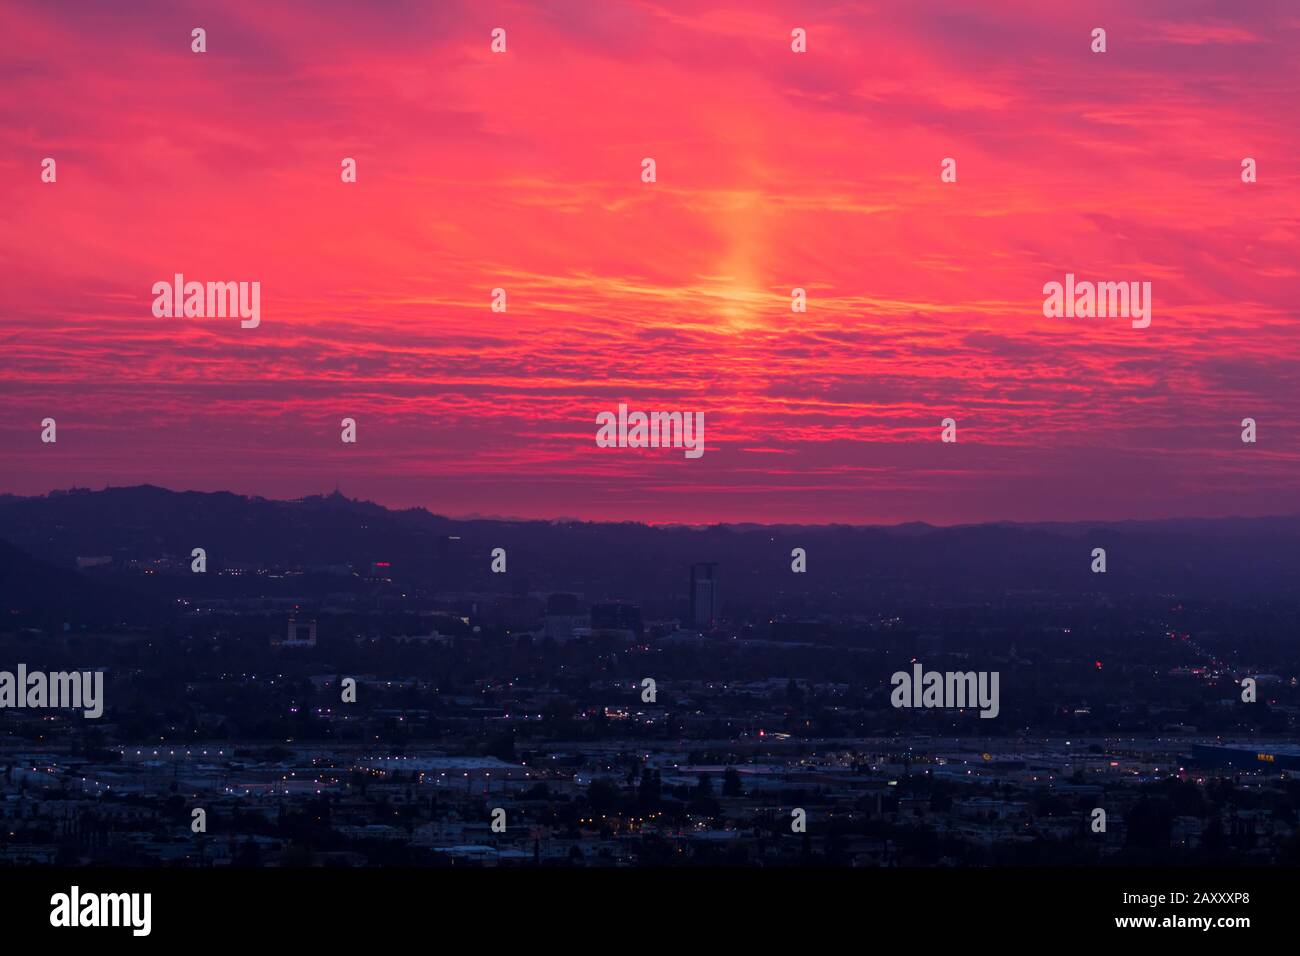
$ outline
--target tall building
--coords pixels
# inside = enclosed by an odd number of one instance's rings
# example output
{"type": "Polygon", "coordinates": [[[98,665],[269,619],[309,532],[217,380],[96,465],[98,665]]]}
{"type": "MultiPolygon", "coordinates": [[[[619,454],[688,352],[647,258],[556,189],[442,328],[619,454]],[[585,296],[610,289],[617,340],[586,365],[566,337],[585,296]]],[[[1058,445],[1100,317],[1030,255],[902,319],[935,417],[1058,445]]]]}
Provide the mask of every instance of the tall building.
{"type": "Polygon", "coordinates": [[[720,600],[718,570],[718,563],[696,563],[691,566],[690,595],[690,609],[692,626],[703,629],[710,629],[716,626],[720,618],[720,600]]]}
{"type": "Polygon", "coordinates": [[[615,631],[626,632],[630,637],[639,638],[643,635],[643,623],[639,606],[623,603],[592,604],[590,616],[592,631],[615,631]]]}
{"type": "Polygon", "coordinates": [[[313,619],[304,624],[300,624],[295,616],[291,615],[288,621],[286,638],[282,640],[272,640],[272,646],[298,648],[312,648],[316,646],[317,622],[313,619]]]}
{"type": "Polygon", "coordinates": [[[576,595],[568,593],[555,593],[548,596],[544,619],[544,634],[557,642],[572,639],[579,628],[586,628],[589,623],[589,616],[583,608],[580,598],[576,595]]]}

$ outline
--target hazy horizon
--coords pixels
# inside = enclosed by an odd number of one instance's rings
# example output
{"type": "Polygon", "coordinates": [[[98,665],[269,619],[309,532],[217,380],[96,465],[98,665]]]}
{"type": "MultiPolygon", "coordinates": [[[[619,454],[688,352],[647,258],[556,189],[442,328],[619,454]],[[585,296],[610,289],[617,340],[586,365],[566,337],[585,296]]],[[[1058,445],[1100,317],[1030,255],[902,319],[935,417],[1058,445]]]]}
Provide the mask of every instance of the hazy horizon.
{"type": "Polygon", "coordinates": [[[632,519],[596,519],[567,515],[547,515],[531,516],[512,514],[454,513],[425,504],[395,505],[353,495],[343,488],[307,492],[298,495],[275,496],[244,492],[232,489],[172,488],[149,482],[122,485],[110,484],[101,487],[71,486],[30,494],[0,489],[0,497],[14,497],[27,499],[56,497],[81,492],[94,494],[118,490],[154,489],[170,494],[233,495],[238,497],[282,503],[294,503],[310,498],[328,498],[337,493],[352,503],[378,506],[390,512],[421,509],[434,516],[456,521],[542,522],[549,523],[583,522],[601,524],[631,523],[652,527],[682,527],[699,528],[732,526],[829,528],[834,526],[889,529],[923,524],[938,530],[999,525],[1036,526],[1065,525],[1101,525],[1124,524],[1280,520],[1300,519],[1300,513],[1273,512],[1255,515],[1235,514],[1201,516],[1193,515],[1177,515],[1161,518],[1125,518],[1083,517],[1067,520],[1022,521],[1011,519],[992,519],[981,521],[940,523],[918,519],[885,523],[829,521],[821,522],[728,521],[696,522],[669,521],[657,522],[632,519]]]}

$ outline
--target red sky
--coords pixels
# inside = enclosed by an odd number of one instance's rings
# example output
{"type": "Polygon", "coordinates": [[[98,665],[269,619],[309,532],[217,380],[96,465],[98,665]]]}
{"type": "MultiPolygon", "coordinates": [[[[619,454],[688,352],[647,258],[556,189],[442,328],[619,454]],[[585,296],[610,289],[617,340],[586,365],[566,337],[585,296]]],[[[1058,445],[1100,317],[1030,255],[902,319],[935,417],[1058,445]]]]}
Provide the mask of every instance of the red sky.
{"type": "Polygon", "coordinates": [[[444,513],[657,521],[952,522],[1300,512],[1300,335],[1296,334],[1300,221],[1300,6],[1286,2],[734,3],[398,3],[9,3],[0,22],[0,492],[143,483],[284,497],[331,491],[444,513]],[[1082,279],[1152,282],[1153,321],[1144,331],[1121,319],[1044,319],[1042,286],[1070,272],[1082,279]],[[262,282],[261,327],[242,330],[237,319],[154,318],[152,284],[179,271],[189,279],[262,282]],[[595,415],[624,401],[634,409],[705,412],[705,453],[595,447],[595,415]],[[1258,419],[1258,445],[1239,441],[1244,416],[1258,419]],[[808,313],[790,313],[791,288],[808,289],[808,313]],[[342,417],[358,420],[358,444],[339,441],[342,417]],[[939,442],[941,418],[958,420],[958,443],[939,442]],[[791,28],[808,30],[808,54],[790,52],[791,28]],[[357,158],[358,183],[340,182],[341,158],[357,158]],[[40,443],[40,421],[58,420],[58,444],[40,443]],[[208,53],[189,52],[194,26],[207,29],[208,53]],[[958,182],[940,183],[942,158],[958,160],[958,182]],[[507,29],[507,54],[489,51],[492,28],[507,29]],[[490,289],[507,289],[508,312],[489,310],[490,289]],[[57,159],[58,183],[40,182],[43,157],[57,159]],[[1106,28],[1108,52],[1090,52],[1090,31],[1106,28]],[[658,182],[641,183],[641,158],[656,159],[658,182]],[[1255,157],[1259,182],[1243,184],[1239,164],[1255,157]]]}

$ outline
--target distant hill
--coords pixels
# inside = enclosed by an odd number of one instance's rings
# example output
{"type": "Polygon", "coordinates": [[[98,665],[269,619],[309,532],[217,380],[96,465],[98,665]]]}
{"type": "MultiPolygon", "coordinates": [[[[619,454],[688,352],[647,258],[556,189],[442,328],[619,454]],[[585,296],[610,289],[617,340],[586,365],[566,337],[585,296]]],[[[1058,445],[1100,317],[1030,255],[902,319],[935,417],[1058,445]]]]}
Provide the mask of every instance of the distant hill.
{"type": "Polygon", "coordinates": [[[415,509],[396,511],[336,494],[285,502],[225,493],[175,492],[151,486],[58,492],[38,497],[0,496],[0,537],[58,569],[73,569],[78,557],[109,556],[120,569],[127,561],[165,557],[188,562],[192,547],[205,547],[212,566],[318,569],[347,565],[365,572],[377,561],[395,581],[443,591],[577,591],[592,600],[617,599],[682,606],[692,561],[718,561],[723,601],[790,603],[812,610],[860,610],[878,600],[940,596],[995,602],[1009,594],[1080,595],[1300,595],[1300,517],[977,525],[944,528],[915,523],[895,527],[771,526],[654,527],[633,523],[458,520],[415,509]],[[1103,576],[1089,571],[1093,547],[1106,548],[1109,569],[1103,576]],[[796,546],[808,550],[808,573],[792,574],[790,552],[796,546]],[[507,548],[508,574],[489,573],[491,550],[507,548]]]}
{"type": "Polygon", "coordinates": [[[106,623],[119,620],[139,623],[157,616],[161,609],[154,601],[131,590],[124,590],[115,582],[97,580],[73,570],[54,566],[38,559],[0,539],[0,615],[7,626],[57,628],[63,624],[106,623]]]}

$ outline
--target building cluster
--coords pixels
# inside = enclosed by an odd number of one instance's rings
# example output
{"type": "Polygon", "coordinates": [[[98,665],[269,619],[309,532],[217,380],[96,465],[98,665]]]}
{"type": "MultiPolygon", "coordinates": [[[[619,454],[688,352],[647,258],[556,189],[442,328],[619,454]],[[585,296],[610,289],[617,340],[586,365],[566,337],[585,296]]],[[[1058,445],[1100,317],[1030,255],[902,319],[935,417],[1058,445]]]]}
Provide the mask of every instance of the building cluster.
{"type": "MultiPolygon", "coordinates": [[[[62,711],[10,710],[0,742],[0,863],[209,866],[549,866],[742,865],[915,866],[1096,863],[1299,862],[1300,695],[1287,627],[1253,624],[1243,642],[1232,603],[1194,608],[1100,601],[896,602],[881,610],[771,614],[723,605],[719,563],[698,562],[682,573],[679,614],[643,616],[641,602],[568,591],[445,591],[389,581],[383,561],[358,571],[263,567],[251,594],[229,586],[176,599],[170,620],[153,626],[22,628],[1,635],[11,657],[51,670],[92,668],[106,672],[104,716],[92,722],[62,711]],[[890,674],[920,662],[943,671],[997,670],[1002,694],[997,719],[984,721],[974,709],[899,710],[890,702],[890,674]],[[1258,684],[1258,701],[1244,704],[1239,686],[1247,674],[1258,684]]],[[[148,561],[130,573],[188,577],[148,561]]]]}

